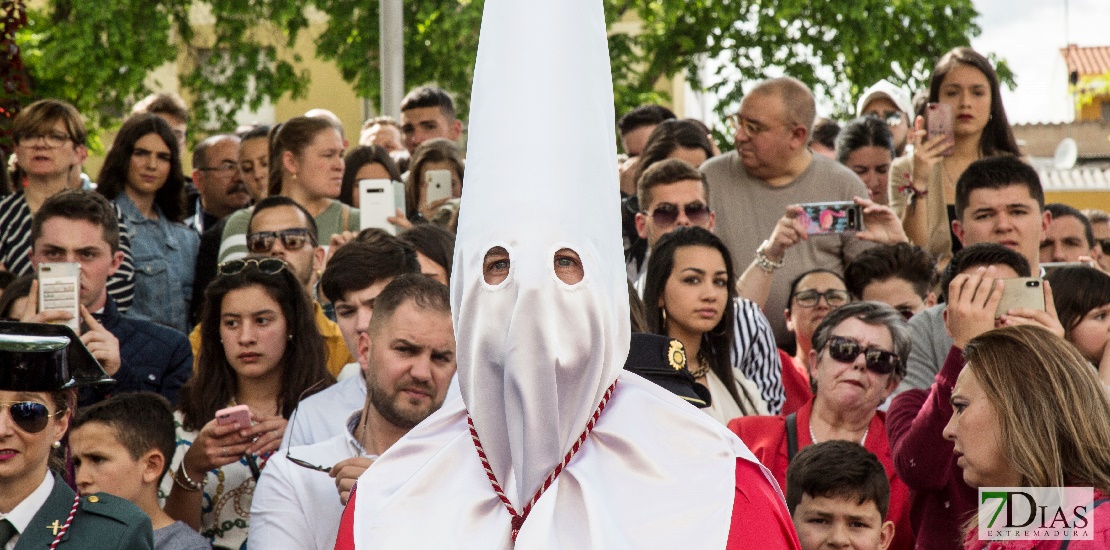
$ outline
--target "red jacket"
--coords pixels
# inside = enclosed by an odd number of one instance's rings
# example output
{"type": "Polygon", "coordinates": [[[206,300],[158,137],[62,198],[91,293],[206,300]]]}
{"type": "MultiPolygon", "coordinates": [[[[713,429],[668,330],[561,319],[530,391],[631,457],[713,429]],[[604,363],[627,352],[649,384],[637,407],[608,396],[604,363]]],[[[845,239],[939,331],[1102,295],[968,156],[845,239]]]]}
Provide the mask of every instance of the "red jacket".
{"type": "Polygon", "coordinates": [[[953,412],[950,400],[956,379],[965,364],[961,349],[952,347],[930,390],[912,389],[895,396],[887,412],[887,429],[896,472],[911,492],[911,523],[917,535],[917,548],[924,550],[954,550],[962,547],[962,524],[976,509],[977,492],[965,483],[953,452],[954,444],[943,437],[942,433],[953,412]]]}
{"type": "MultiPolygon", "coordinates": [[[[728,427],[739,436],[765,467],[769,468],[785,494],[786,488],[786,473],[788,465],[785,415],[779,416],[752,416],[736,418],[729,422],[728,427]]],[[[871,422],[864,444],[865,448],[877,456],[887,473],[891,489],[890,503],[886,519],[895,523],[895,533],[890,550],[909,550],[913,548],[915,537],[909,521],[909,490],[895,473],[887,438],[884,412],[877,411],[871,422]]],[[[811,401],[797,411],[798,450],[813,443],[810,434],[810,418],[813,402],[811,401]]]]}

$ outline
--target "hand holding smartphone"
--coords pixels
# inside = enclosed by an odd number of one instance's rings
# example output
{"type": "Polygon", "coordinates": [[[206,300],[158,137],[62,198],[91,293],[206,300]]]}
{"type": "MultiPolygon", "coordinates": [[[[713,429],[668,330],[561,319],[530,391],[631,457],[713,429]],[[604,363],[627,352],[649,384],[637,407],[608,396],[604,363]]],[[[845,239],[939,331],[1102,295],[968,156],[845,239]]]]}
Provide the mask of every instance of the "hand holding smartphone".
{"type": "Polygon", "coordinates": [[[237,406],[228,407],[217,411],[215,417],[218,425],[235,425],[238,430],[248,429],[252,426],[249,408],[245,405],[235,405],[237,406]]]}
{"type": "Polygon", "coordinates": [[[38,296],[39,312],[50,310],[57,310],[70,312],[71,318],[63,323],[68,326],[76,333],[80,332],[79,294],[80,290],[80,264],[75,262],[60,262],[56,263],[43,263],[38,266],[38,296]]]}
{"type": "Polygon", "coordinates": [[[428,170],[425,172],[426,188],[425,198],[428,205],[440,200],[449,199],[452,195],[452,175],[451,170],[441,169],[439,170],[428,170]]]}
{"type": "Polygon", "coordinates": [[[996,320],[1011,309],[1019,308],[1041,310],[1046,308],[1041,279],[1032,277],[1022,277],[1024,278],[1003,279],[1004,288],[1001,299],[995,312],[996,320]]]}
{"type": "Polygon", "coordinates": [[[805,228],[808,235],[821,235],[858,232],[864,229],[864,224],[862,207],[853,201],[835,201],[819,203],[805,203],[797,205],[803,210],[805,215],[797,219],[805,228]]]}
{"type": "Polygon", "coordinates": [[[926,119],[927,139],[931,139],[938,136],[945,136],[953,145],[942,151],[941,156],[951,156],[954,151],[954,115],[950,105],[943,103],[928,103],[926,109],[926,119]]]}

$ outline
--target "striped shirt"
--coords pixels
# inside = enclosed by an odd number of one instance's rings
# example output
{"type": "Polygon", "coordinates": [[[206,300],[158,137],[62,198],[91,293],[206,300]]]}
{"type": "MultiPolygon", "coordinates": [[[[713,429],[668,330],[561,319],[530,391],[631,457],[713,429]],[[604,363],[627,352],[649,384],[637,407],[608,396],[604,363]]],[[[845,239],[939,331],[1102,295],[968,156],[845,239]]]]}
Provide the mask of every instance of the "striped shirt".
{"type": "MultiPolygon", "coordinates": [[[[32,214],[29,206],[22,194],[13,194],[0,198],[0,264],[15,275],[19,276],[34,273],[30,258],[32,247],[31,237],[32,221],[32,214]]],[[[120,249],[124,254],[124,260],[120,267],[107,283],[107,293],[116,302],[117,308],[121,313],[126,311],[132,303],[134,287],[134,269],[126,225],[120,221],[120,249]]],[[[118,219],[122,219],[119,209],[114,207],[118,219]]]]}
{"type": "Polygon", "coordinates": [[[733,366],[738,369],[759,388],[763,399],[767,403],[768,414],[779,415],[786,398],[782,381],[782,367],[771,327],[766,317],[755,303],[749,300],[737,297],[735,301],[735,316],[733,346],[733,366]]]}

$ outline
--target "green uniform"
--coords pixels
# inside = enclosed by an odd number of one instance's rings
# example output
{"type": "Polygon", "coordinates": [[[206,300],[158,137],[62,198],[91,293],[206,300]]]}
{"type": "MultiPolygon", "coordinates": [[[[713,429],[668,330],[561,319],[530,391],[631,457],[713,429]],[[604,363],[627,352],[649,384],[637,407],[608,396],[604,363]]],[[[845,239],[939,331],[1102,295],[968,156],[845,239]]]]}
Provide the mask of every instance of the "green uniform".
{"type": "MultiPolygon", "coordinates": [[[[70,550],[85,549],[117,549],[136,550],[153,549],[152,528],[150,519],[144,512],[129,501],[103,493],[82,497],[74,518],[57,548],[70,550]]],[[[56,474],[54,486],[47,500],[33,517],[15,546],[15,550],[39,550],[48,549],[65,524],[75,498],[75,492],[56,474]]]]}

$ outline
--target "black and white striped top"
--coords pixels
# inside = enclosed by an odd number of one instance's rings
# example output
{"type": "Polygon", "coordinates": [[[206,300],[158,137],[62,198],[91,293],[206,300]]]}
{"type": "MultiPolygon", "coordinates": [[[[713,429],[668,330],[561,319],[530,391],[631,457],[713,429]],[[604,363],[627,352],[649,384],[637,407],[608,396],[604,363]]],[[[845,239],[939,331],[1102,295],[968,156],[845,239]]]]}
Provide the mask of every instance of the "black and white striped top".
{"type": "MultiPolygon", "coordinates": [[[[10,195],[0,198],[0,265],[18,276],[34,273],[30,258],[32,246],[31,239],[32,213],[22,193],[10,195]]],[[[120,221],[120,248],[124,255],[123,263],[113,276],[109,278],[107,285],[108,295],[112,298],[120,312],[125,312],[132,304],[134,287],[134,268],[126,225],[120,221]]],[[[119,209],[115,208],[117,219],[121,216],[119,209]]]]}
{"type": "Polygon", "coordinates": [[[734,304],[735,315],[733,347],[733,366],[738,369],[761,390],[761,396],[766,403],[769,414],[776,415],[780,413],[785,401],[785,396],[782,381],[782,367],[772,329],[766,317],[755,303],[749,300],[737,297],[734,304]]]}

